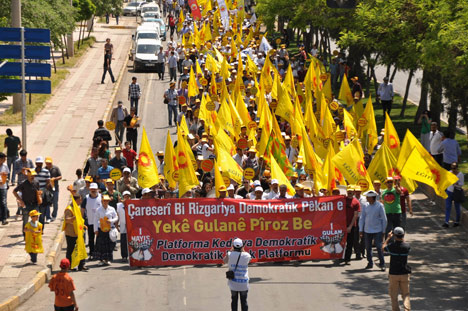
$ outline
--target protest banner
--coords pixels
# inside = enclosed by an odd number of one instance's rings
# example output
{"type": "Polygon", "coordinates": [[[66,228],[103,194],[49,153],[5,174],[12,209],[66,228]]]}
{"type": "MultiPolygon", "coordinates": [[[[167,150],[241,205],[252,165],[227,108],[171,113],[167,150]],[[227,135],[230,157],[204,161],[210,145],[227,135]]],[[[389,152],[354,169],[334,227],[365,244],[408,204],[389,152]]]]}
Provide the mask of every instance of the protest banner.
{"type": "Polygon", "coordinates": [[[244,241],[246,250],[251,253],[253,262],[300,260],[337,259],[342,257],[346,240],[346,218],[344,197],[339,196],[261,201],[226,199],[171,199],[159,200],[151,199],[126,201],[126,219],[131,266],[191,265],[210,264],[219,264],[226,253],[231,247],[232,240],[238,236],[244,241]]]}

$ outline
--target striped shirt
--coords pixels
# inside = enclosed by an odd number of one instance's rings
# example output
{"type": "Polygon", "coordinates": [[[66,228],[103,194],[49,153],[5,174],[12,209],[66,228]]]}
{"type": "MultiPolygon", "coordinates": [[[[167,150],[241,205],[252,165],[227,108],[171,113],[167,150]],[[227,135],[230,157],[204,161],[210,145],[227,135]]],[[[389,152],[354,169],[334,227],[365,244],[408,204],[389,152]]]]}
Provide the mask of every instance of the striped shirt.
{"type": "Polygon", "coordinates": [[[43,168],[41,168],[38,172],[38,168],[34,169],[36,170],[37,175],[35,178],[35,179],[39,184],[39,186],[40,190],[44,190],[50,177],[50,173],[47,169],[43,168]]]}

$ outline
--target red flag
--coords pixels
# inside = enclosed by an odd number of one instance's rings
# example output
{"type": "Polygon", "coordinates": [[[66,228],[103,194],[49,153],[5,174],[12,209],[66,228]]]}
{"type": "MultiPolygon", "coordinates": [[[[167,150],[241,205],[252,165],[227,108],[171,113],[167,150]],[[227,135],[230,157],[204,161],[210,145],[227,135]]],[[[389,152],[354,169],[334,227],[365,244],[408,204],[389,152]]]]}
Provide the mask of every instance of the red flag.
{"type": "Polygon", "coordinates": [[[197,20],[200,20],[202,17],[200,9],[198,5],[197,0],[188,0],[189,5],[191,10],[192,17],[197,20]]]}

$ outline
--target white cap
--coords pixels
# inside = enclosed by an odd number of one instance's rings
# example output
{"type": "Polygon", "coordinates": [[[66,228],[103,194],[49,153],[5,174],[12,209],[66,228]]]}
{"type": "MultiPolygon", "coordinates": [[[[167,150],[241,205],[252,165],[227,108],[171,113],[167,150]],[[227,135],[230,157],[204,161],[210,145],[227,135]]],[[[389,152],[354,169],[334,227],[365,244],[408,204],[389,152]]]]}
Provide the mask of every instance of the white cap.
{"type": "Polygon", "coordinates": [[[394,235],[399,236],[404,236],[405,232],[403,228],[401,227],[397,227],[393,229],[393,231],[394,235]]]}
{"type": "Polygon", "coordinates": [[[233,245],[236,248],[242,248],[243,246],[243,242],[240,238],[236,238],[235,240],[234,238],[233,245]]]}
{"type": "Polygon", "coordinates": [[[253,182],[253,186],[260,186],[261,184],[262,183],[258,180],[256,180],[253,182]]]}
{"type": "Polygon", "coordinates": [[[271,182],[272,186],[273,184],[277,184],[278,185],[279,184],[277,179],[272,179],[271,182]]]}
{"type": "Polygon", "coordinates": [[[98,184],[96,183],[91,183],[89,189],[98,189],[98,184]]]}
{"type": "Polygon", "coordinates": [[[369,197],[377,197],[378,195],[378,193],[373,190],[370,190],[366,192],[365,191],[364,196],[369,197]]]}
{"type": "Polygon", "coordinates": [[[131,196],[131,193],[127,190],[122,193],[123,196],[127,195],[131,196]]]}
{"type": "Polygon", "coordinates": [[[144,188],[142,191],[142,194],[146,194],[151,192],[152,190],[148,188],[144,188]]]}
{"type": "Polygon", "coordinates": [[[263,192],[263,188],[261,186],[257,186],[256,188],[255,186],[255,192],[258,191],[259,191],[263,192]]]}
{"type": "Polygon", "coordinates": [[[131,172],[130,168],[127,167],[123,169],[124,174],[126,172],[131,173],[131,172]]]}
{"type": "Polygon", "coordinates": [[[234,188],[235,190],[234,185],[230,184],[227,188],[227,190],[234,190],[234,188]]]}
{"type": "Polygon", "coordinates": [[[35,163],[44,163],[44,158],[42,156],[38,156],[37,158],[36,156],[35,163]]]}

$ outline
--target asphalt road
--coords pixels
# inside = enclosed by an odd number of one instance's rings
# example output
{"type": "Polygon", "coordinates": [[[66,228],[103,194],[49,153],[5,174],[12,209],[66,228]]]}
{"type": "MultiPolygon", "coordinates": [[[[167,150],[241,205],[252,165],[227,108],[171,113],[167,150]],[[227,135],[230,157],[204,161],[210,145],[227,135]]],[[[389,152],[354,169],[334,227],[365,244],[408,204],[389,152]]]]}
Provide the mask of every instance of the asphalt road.
{"type": "MultiPolygon", "coordinates": [[[[225,267],[207,266],[187,266],[152,268],[131,268],[120,262],[120,250],[114,253],[115,262],[110,267],[98,267],[96,262],[88,262],[89,272],[70,272],[77,288],[76,295],[80,310],[118,311],[137,310],[230,310],[230,294],[225,277],[225,267]]],[[[391,310],[390,301],[387,292],[387,273],[376,269],[369,271],[363,269],[366,265],[365,259],[360,261],[353,260],[349,266],[340,266],[331,261],[309,262],[294,262],[282,264],[254,264],[248,269],[251,280],[248,300],[251,310],[391,310]]],[[[466,275],[468,271],[467,232],[462,228],[439,229],[443,216],[438,207],[434,206],[420,194],[413,195],[415,216],[408,219],[408,230],[407,239],[413,248],[409,260],[413,270],[411,285],[411,300],[413,310],[465,310],[468,304],[466,275]]],[[[175,128],[167,126],[167,111],[162,101],[162,94],[168,87],[168,79],[161,82],[154,73],[132,73],[130,61],[116,100],[122,99],[127,105],[128,84],[133,76],[137,77],[143,91],[141,111],[142,125],[146,128],[153,151],[164,150],[166,133],[168,129],[175,135],[175,128]]],[[[53,309],[54,294],[44,285],[33,297],[17,309],[21,311],[44,311],[53,309]]],[[[386,257],[387,265],[390,258],[386,257]]]]}

